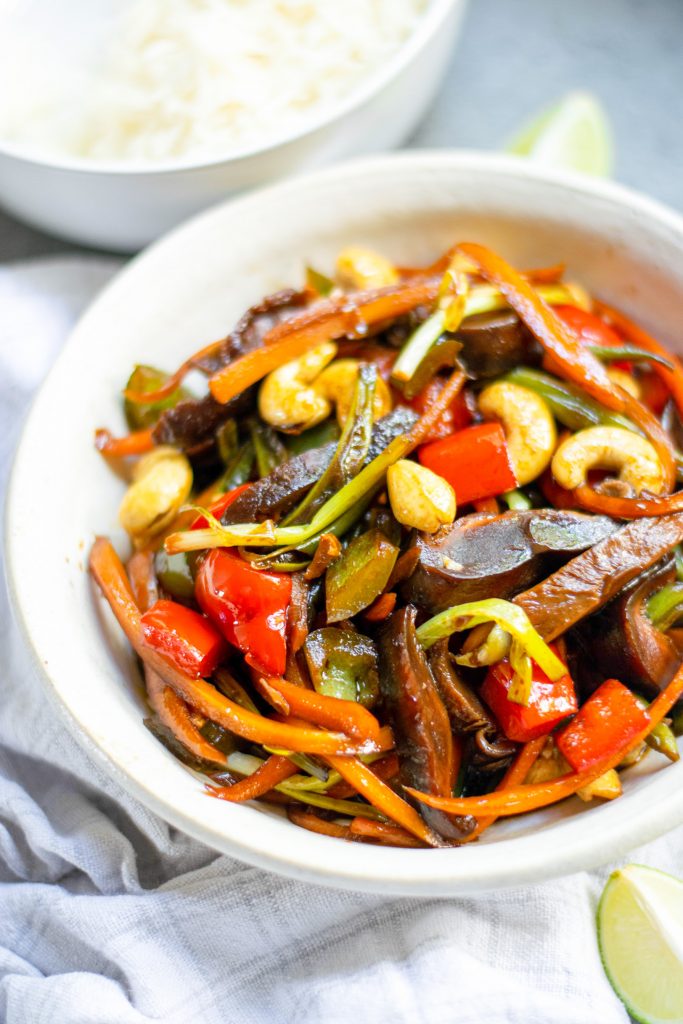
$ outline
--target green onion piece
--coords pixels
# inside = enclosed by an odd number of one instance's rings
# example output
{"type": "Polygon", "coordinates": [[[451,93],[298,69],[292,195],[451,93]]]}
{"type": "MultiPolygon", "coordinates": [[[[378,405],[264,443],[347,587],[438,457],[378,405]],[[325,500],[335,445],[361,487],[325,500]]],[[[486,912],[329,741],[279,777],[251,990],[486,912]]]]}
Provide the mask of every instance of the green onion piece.
{"type": "Polygon", "coordinates": [[[392,441],[382,453],[364,467],[360,472],[321,507],[308,524],[277,527],[270,521],[223,526],[208,510],[195,506],[188,507],[206,518],[209,525],[203,529],[181,531],[167,538],[165,544],[167,553],[183,551],[235,546],[272,547],[280,545],[298,547],[325,531],[343,515],[349,511],[383,480],[390,465],[402,458],[409,451],[411,443],[407,436],[403,435],[392,441]]]}
{"type": "MultiPolygon", "coordinates": [[[[656,725],[645,738],[645,743],[652,749],[666,756],[670,761],[674,762],[679,760],[680,756],[674,732],[667,722],[667,719],[656,725]]],[[[649,707],[649,702],[641,697],[636,697],[641,706],[645,708],[649,707]]]]}
{"type": "MultiPolygon", "coordinates": [[[[285,783],[276,784],[274,788],[280,790],[281,786],[285,785],[290,788],[303,792],[311,791],[316,792],[323,792],[342,780],[338,773],[330,771],[326,779],[320,779],[310,775],[294,775],[289,777],[285,783]]],[[[228,769],[241,775],[246,776],[252,775],[256,770],[264,764],[264,759],[238,751],[234,751],[228,755],[226,762],[228,769]]],[[[293,755],[289,752],[281,751],[272,751],[293,760],[293,755]]]]}
{"type": "Polygon", "coordinates": [[[646,607],[647,614],[653,625],[662,632],[666,632],[673,624],[679,616],[683,602],[683,582],[678,581],[665,586],[649,597],[646,607]]]}
{"type": "Polygon", "coordinates": [[[460,655],[458,659],[459,664],[468,667],[476,668],[494,664],[502,660],[509,655],[512,639],[509,633],[497,625],[493,625],[484,642],[477,648],[460,655]]]}
{"type": "Polygon", "coordinates": [[[313,758],[301,753],[296,753],[285,749],[269,747],[264,745],[264,750],[270,753],[288,757],[294,764],[308,774],[314,777],[321,782],[326,782],[331,774],[331,770],[316,762],[313,758]]]}
{"type": "Polygon", "coordinates": [[[421,362],[429,350],[442,334],[444,330],[446,315],[444,310],[438,309],[414,331],[403,347],[393,367],[391,376],[393,380],[400,384],[410,380],[421,362]]]}
{"type": "Polygon", "coordinates": [[[371,818],[377,820],[385,820],[384,816],[369,804],[346,800],[335,799],[322,794],[306,791],[301,791],[296,787],[292,787],[284,783],[274,787],[289,797],[309,804],[335,812],[340,815],[351,817],[359,816],[371,818]]]}
{"type": "Polygon", "coordinates": [[[669,369],[673,369],[673,364],[663,356],[637,347],[628,345],[616,346],[588,345],[589,351],[598,358],[608,362],[612,361],[625,360],[632,362],[648,361],[657,363],[669,369]]]}
{"type": "Polygon", "coordinates": [[[680,544],[675,548],[674,552],[676,571],[677,580],[683,583],[683,552],[681,551],[680,544]]]}
{"type": "Polygon", "coordinates": [[[255,455],[253,442],[249,439],[234,455],[228,464],[218,486],[220,491],[224,493],[249,481],[253,467],[255,455]]]}
{"type": "Polygon", "coordinates": [[[617,426],[638,433],[642,433],[630,420],[617,413],[610,412],[575,388],[546,373],[524,367],[519,367],[506,375],[503,379],[528,388],[544,398],[556,419],[570,430],[575,431],[599,424],[617,426]]]}
{"type": "Polygon", "coordinates": [[[425,649],[455,632],[473,628],[484,623],[493,622],[512,636],[510,660],[515,673],[511,689],[515,702],[522,703],[527,700],[531,682],[531,666],[528,659],[533,660],[552,681],[556,681],[566,673],[566,668],[533,627],[523,609],[513,603],[500,599],[488,599],[455,606],[438,614],[417,628],[417,637],[425,649]]]}
{"type": "Polygon", "coordinates": [[[371,441],[373,421],[373,410],[378,374],[375,365],[362,364],[357,375],[352,404],[332,460],[320,478],[310,489],[298,506],[283,520],[283,525],[305,522],[342,486],[356,475],[364,463],[371,441]]]}
{"type": "MultiPolygon", "coordinates": [[[[134,431],[153,427],[158,421],[163,413],[176,405],[181,401],[193,398],[192,394],[185,388],[180,387],[167,397],[151,403],[134,402],[127,398],[124,399],[124,411],[129,428],[134,431]]],[[[154,367],[146,365],[136,365],[126,384],[126,389],[131,391],[142,392],[152,391],[165,384],[169,377],[167,373],[154,367]]]]}
{"type": "Polygon", "coordinates": [[[274,430],[265,424],[253,419],[249,423],[249,431],[254,450],[258,475],[262,478],[266,477],[278,466],[287,460],[288,454],[284,445],[274,430]]]}
{"type": "Polygon", "coordinates": [[[335,285],[334,281],[308,264],[305,269],[305,277],[306,285],[319,295],[324,297],[328,296],[333,289],[335,285]]]}
{"type": "Polygon", "coordinates": [[[532,502],[522,491],[516,489],[503,494],[502,498],[508,506],[509,510],[518,511],[528,510],[532,508],[532,502]]]}

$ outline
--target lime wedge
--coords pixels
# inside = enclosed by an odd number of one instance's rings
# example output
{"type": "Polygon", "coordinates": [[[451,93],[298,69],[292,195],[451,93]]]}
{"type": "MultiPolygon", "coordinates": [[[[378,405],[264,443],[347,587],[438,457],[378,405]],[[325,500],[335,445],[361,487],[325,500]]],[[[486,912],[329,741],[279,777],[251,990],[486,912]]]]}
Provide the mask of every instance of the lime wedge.
{"type": "Polygon", "coordinates": [[[604,967],[611,984],[633,1018],[645,1024],[679,1024],[683,1019],[683,882],[667,874],[645,866],[631,864],[611,874],[602,895],[597,916],[599,946],[604,967]]]}
{"type": "Polygon", "coordinates": [[[526,157],[548,166],[600,176],[609,176],[613,164],[611,133],[606,114],[597,99],[588,92],[571,92],[552,108],[541,113],[521,131],[507,148],[509,152],[526,157]]]}

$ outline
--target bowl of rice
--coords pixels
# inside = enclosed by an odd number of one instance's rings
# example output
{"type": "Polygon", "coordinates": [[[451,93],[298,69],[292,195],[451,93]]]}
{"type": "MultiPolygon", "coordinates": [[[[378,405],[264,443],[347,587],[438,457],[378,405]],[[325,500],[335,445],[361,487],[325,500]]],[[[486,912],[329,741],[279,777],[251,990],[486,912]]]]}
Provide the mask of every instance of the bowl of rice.
{"type": "Polygon", "coordinates": [[[19,0],[0,9],[0,203],[16,215],[47,231],[79,242],[121,251],[137,250],[187,217],[230,194],[349,156],[386,150],[402,142],[418,122],[442,81],[467,0],[236,0],[71,0],[67,6],[44,0],[19,0]]]}

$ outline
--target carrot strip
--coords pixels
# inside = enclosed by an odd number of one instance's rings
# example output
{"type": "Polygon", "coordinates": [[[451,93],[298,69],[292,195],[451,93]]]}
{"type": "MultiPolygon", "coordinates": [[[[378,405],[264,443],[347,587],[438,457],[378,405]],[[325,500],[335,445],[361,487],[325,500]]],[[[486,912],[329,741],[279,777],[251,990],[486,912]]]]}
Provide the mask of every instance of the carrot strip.
{"type": "Polygon", "coordinates": [[[452,798],[435,797],[406,787],[406,791],[420,801],[449,813],[462,814],[507,816],[535,810],[557,802],[573,794],[619,764],[626,754],[639,745],[651,731],[664,717],[683,693],[683,664],[674,677],[648,708],[648,720],[643,727],[616,751],[583,771],[567,774],[549,782],[516,787],[478,797],[452,798]]]}
{"type": "Polygon", "coordinates": [[[465,375],[459,370],[455,370],[427,411],[421,416],[406,435],[410,446],[409,451],[418,446],[432,431],[436,424],[458,395],[465,383],[465,375]]]}
{"type": "Polygon", "coordinates": [[[167,662],[162,656],[144,644],[140,624],[140,614],[135,604],[123,566],[111,544],[106,538],[98,537],[94,543],[90,556],[90,570],[133,648],[144,663],[151,667],[181,696],[202,714],[243,738],[271,747],[323,755],[346,755],[381,752],[388,737],[381,729],[379,743],[358,742],[340,734],[274,721],[242,707],[225,697],[203,679],[192,679],[167,662]]]}
{"type": "Polygon", "coordinates": [[[351,834],[360,838],[374,840],[388,846],[415,848],[425,848],[425,843],[404,829],[398,826],[361,817],[355,817],[348,828],[351,834]]]}
{"type": "Polygon", "coordinates": [[[429,846],[436,847],[447,845],[426,824],[416,810],[412,807],[372,772],[371,768],[356,758],[331,756],[326,759],[349,784],[373,806],[383,814],[423,841],[429,846]]]}
{"type": "Polygon", "coordinates": [[[134,553],[127,562],[126,568],[134,599],[139,610],[144,613],[156,599],[156,594],[152,593],[151,586],[154,555],[151,551],[141,550],[134,553]]]}
{"type": "Polygon", "coordinates": [[[271,755],[253,774],[229,786],[205,786],[206,790],[209,795],[215,798],[231,802],[242,802],[260,797],[271,790],[278,784],[297,772],[298,768],[288,757],[277,755],[271,755]]]}
{"type": "Polygon", "coordinates": [[[476,264],[484,278],[499,289],[506,300],[538,340],[560,374],[581,387],[592,397],[611,410],[623,413],[641,427],[656,449],[663,467],[666,489],[671,491],[676,475],[675,461],[670,440],[655,416],[638,401],[611,381],[604,367],[577,338],[538,294],[530,282],[499,256],[486,247],[475,243],[463,243],[456,248],[476,264]]]}
{"type": "Polygon", "coordinates": [[[187,706],[180,696],[153,670],[146,666],[145,675],[146,689],[150,705],[164,726],[169,729],[180,743],[198,758],[222,765],[226,765],[226,756],[210,744],[203,736],[191,720],[187,706]]]}
{"type": "Polygon", "coordinates": [[[364,614],[365,620],[371,622],[380,622],[387,618],[393,611],[396,605],[397,597],[396,592],[385,592],[377,598],[364,614]]]}
{"type": "Polygon", "coordinates": [[[376,742],[379,736],[380,725],[376,718],[365,708],[356,702],[323,695],[292,683],[282,678],[274,676],[257,676],[256,685],[260,692],[268,699],[272,695],[276,697],[273,703],[277,710],[286,715],[292,714],[322,727],[345,733],[363,742],[376,742]]]}
{"type": "MultiPolygon", "coordinates": [[[[496,791],[504,791],[522,784],[527,777],[531,768],[544,748],[547,740],[546,735],[527,742],[523,745],[496,788],[496,791]]],[[[498,819],[495,815],[488,818],[480,818],[473,832],[463,841],[468,842],[476,838],[498,819]]]]}
{"type": "Polygon", "coordinates": [[[124,396],[127,400],[137,404],[150,404],[158,402],[170,396],[178,389],[184,378],[195,366],[196,361],[214,354],[220,347],[226,339],[221,339],[210,343],[203,347],[188,358],[181,365],[164,383],[154,390],[143,392],[139,392],[132,389],[124,389],[124,396]]]}
{"type": "Polygon", "coordinates": [[[392,319],[436,298],[439,284],[438,279],[427,279],[393,286],[373,291],[344,296],[336,300],[319,303],[313,308],[274,326],[265,336],[263,346],[235,360],[212,376],[209,382],[210,392],[216,400],[223,404],[283,364],[299,357],[310,348],[323,342],[352,334],[361,326],[365,328],[381,321],[392,319]]]}
{"type": "MultiPolygon", "coordinates": [[[[226,764],[226,757],[204,738],[192,720],[186,703],[150,666],[145,665],[144,672],[146,689],[149,703],[161,722],[176,738],[182,745],[198,758],[222,765],[226,764]]],[[[153,553],[145,551],[135,553],[128,561],[127,570],[133,597],[139,611],[144,612],[155,599],[151,591],[153,577],[152,573],[153,553]]]]}
{"type": "Polygon", "coordinates": [[[582,485],[571,492],[576,505],[590,512],[609,515],[616,518],[633,519],[642,517],[657,516],[683,511],[683,491],[678,491],[672,495],[664,496],[653,496],[633,498],[622,498],[598,493],[588,485],[582,485]]]}
{"type": "Polygon", "coordinates": [[[672,364],[672,370],[658,363],[651,363],[651,369],[665,383],[673,398],[680,415],[683,416],[683,364],[677,356],[666,349],[652,336],[623,313],[603,302],[596,300],[595,305],[597,310],[607,318],[621,332],[638,347],[664,357],[672,364]]]}
{"type": "Polygon", "coordinates": [[[287,810],[288,817],[295,824],[308,830],[335,838],[348,839],[353,839],[349,826],[326,820],[311,812],[296,806],[290,806],[287,810]]]}
{"type": "MultiPolygon", "coordinates": [[[[399,762],[398,757],[394,752],[385,757],[368,765],[371,771],[381,779],[386,781],[392,780],[398,773],[399,769],[399,762]]],[[[346,782],[341,781],[328,790],[328,795],[338,799],[346,799],[356,795],[356,790],[346,782]]]]}
{"type": "Polygon", "coordinates": [[[141,430],[119,438],[114,438],[107,429],[98,429],[95,433],[95,446],[100,453],[107,457],[115,458],[140,455],[152,450],[154,444],[151,427],[150,429],[141,430]]]}

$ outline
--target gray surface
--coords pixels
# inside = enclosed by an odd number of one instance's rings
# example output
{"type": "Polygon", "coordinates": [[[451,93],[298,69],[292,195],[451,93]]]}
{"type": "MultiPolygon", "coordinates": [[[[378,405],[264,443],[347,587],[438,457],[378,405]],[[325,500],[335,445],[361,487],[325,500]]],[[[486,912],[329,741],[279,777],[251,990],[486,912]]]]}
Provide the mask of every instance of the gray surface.
{"type": "MultiPolygon", "coordinates": [[[[577,87],[594,91],[604,103],[614,127],[617,155],[616,178],[683,210],[683,133],[681,127],[683,84],[683,0],[472,0],[463,35],[441,94],[410,145],[428,147],[462,146],[489,149],[500,148],[520,123],[550,101],[577,87]]],[[[0,213],[0,261],[37,255],[78,249],[39,233],[0,213]]]]}

